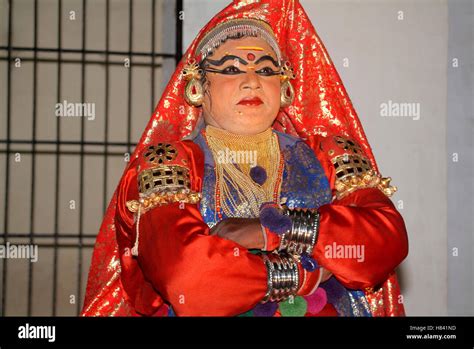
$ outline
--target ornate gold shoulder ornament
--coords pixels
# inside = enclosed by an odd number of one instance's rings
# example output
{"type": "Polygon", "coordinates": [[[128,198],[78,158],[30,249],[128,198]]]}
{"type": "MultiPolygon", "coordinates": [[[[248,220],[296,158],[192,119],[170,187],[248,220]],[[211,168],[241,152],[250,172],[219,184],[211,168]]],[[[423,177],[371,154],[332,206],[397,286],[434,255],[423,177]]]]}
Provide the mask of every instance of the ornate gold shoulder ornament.
{"type": "Polygon", "coordinates": [[[138,256],[139,238],[139,230],[140,218],[142,214],[158,206],[174,203],[185,203],[196,204],[201,199],[201,193],[195,192],[191,190],[190,172],[186,156],[186,152],[179,152],[179,146],[168,143],[159,143],[155,146],[150,146],[140,155],[139,162],[137,166],[138,178],[139,199],[126,201],[126,205],[130,212],[135,213],[136,231],[135,243],[132,248],[131,252],[133,256],[138,256]]]}
{"type": "Polygon", "coordinates": [[[187,161],[173,144],[165,143],[159,143],[155,146],[149,146],[143,154],[140,160],[138,178],[139,196],[139,200],[131,200],[126,203],[128,208],[132,212],[138,212],[139,206],[141,214],[157,206],[178,202],[195,204],[200,201],[201,194],[196,192],[191,191],[191,186],[189,169],[187,166],[187,161]]]}
{"type": "Polygon", "coordinates": [[[383,177],[373,169],[369,159],[364,154],[360,146],[353,140],[340,136],[334,136],[332,142],[322,150],[327,152],[336,171],[335,186],[337,192],[335,198],[340,199],[359,189],[368,188],[379,188],[386,196],[390,197],[396,192],[397,188],[390,185],[391,177],[383,177]]]}

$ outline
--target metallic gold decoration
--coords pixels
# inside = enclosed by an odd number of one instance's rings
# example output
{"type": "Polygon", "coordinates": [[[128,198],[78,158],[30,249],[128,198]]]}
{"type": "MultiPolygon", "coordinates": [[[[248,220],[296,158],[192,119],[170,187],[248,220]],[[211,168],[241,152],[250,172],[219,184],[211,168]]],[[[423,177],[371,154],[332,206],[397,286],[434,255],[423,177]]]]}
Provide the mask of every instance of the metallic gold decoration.
{"type": "Polygon", "coordinates": [[[354,176],[359,176],[363,175],[372,169],[370,162],[366,157],[359,155],[355,155],[344,154],[335,157],[331,160],[336,170],[336,179],[343,180],[349,177],[354,176]]]}
{"type": "Polygon", "coordinates": [[[338,146],[347,151],[356,154],[362,155],[363,153],[361,148],[359,144],[349,139],[339,136],[335,136],[334,138],[338,146]]]}
{"type": "Polygon", "coordinates": [[[281,84],[280,97],[280,106],[281,108],[285,108],[291,105],[294,99],[294,90],[290,82],[286,81],[281,84]]]}
{"type": "Polygon", "coordinates": [[[293,103],[295,94],[294,89],[290,81],[290,80],[295,78],[295,73],[294,75],[293,69],[288,61],[282,65],[280,75],[281,82],[280,99],[280,107],[285,108],[289,106],[293,103]]]}
{"type": "Polygon", "coordinates": [[[193,79],[186,84],[185,91],[185,98],[188,104],[189,104],[196,107],[200,107],[202,104],[204,100],[204,89],[202,84],[200,81],[193,79]]]}
{"type": "Polygon", "coordinates": [[[230,217],[242,204],[248,217],[258,217],[260,212],[260,205],[265,202],[274,201],[275,193],[280,191],[281,183],[280,179],[281,173],[279,172],[281,157],[277,135],[270,128],[258,134],[250,135],[239,135],[208,125],[206,129],[206,140],[215,160],[217,188],[220,198],[216,198],[216,205],[222,207],[224,213],[230,217]],[[225,149],[257,155],[256,163],[266,171],[267,179],[261,186],[251,179],[250,172],[252,165],[249,161],[236,164],[230,161],[219,161],[219,152],[225,149]],[[237,200],[233,198],[232,189],[236,191],[237,200]]]}
{"type": "Polygon", "coordinates": [[[264,49],[260,47],[254,46],[239,46],[237,47],[236,48],[236,49],[243,50],[250,50],[263,51],[264,49]]]}
{"type": "Polygon", "coordinates": [[[282,82],[288,81],[294,79],[295,79],[296,75],[294,74],[294,70],[291,66],[290,62],[289,61],[285,61],[282,65],[280,72],[280,78],[282,82]]]}
{"type": "Polygon", "coordinates": [[[175,159],[178,153],[176,149],[173,145],[166,143],[159,143],[155,146],[149,146],[147,150],[144,155],[148,162],[159,164],[163,164],[163,163],[171,161],[175,159]]]}
{"type": "Polygon", "coordinates": [[[137,212],[138,210],[139,205],[140,205],[139,201],[135,200],[131,200],[126,202],[126,205],[129,210],[129,211],[133,212],[137,212]]]}
{"type": "Polygon", "coordinates": [[[245,6],[251,4],[260,2],[260,0],[240,0],[237,5],[237,6],[241,7],[239,6],[245,6]]]}
{"type": "Polygon", "coordinates": [[[272,28],[268,23],[260,20],[249,18],[239,18],[235,19],[231,19],[219,24],[211,29],[199,42],[196,52],[201,55],[201,60],[203,60],[214,52],[223,42],[229,38],[248,36],[259,37],[265,40],[272,48],[277,56],[277,61],[281,62],[281,51],[272,28]]]}
{"type": "Polygon", "coordinates": [[[335,184],[336,192],[336,198],[340,199],[359,189],[370,188],[376,188],[382,191],[386,196],[390,197],[397,191],[396,187],[390,185],[391,178],[389,177],[384,178],[373,170],[368,170],[364,175],[359,175],[345,176],[344,179],[336,179],[335,184]]]}
{"type": "Polygon", "coordinates": [[[200,68],[195,59],[191,59],[185,66],[182,73],[186,81],[188,81],[185,87],[185,91],[184,96],[187,103],[193,106],[197,107],[201,106],[204,99],[204,89],[201,80],[203,76],[203,72],[200,68]]]}
{"type": "Polygon", "coordinates": [[[138,200],[131,200],[126,202],[127,207],[132,213],[138,212],[140,207],[140,215],[158,206],[174,203],[182,203],[195,204],[199,202],[201,198],[201,193],[194,192],[182,189],[177,191],[168,191],[164,192],[152,193],[147,197],[143,197],[138,200]]]}
{"type": "MultiPolygon", "coordinates": [[[[359,189],[370,188],[378,188],[386,195],[390,197],[396,192],[397,188],[390,185],[390,178],[384,178],[372,168],[370,161],[365,155],[358,143],[350,139],[340,136],[334,136],[334,140],[338,146],[348,153],[339,155],[331,159],[335,169],[335,178],[336,198],[340,199],[359,189]]],[[[334,148],[328,151],[330,155],[335,153],[334,148]]]]}
{"type": "Polygon", "coordinates": [[[164,165],[142,171],[139,175],[139,184],[140,200],[131,200],[126,202],[127,208],[132,212],[138,212],[142,214],[155,207],[161,205],[179,202],[184,203],[196,204],[201,199],[201,194],[190,190],[190,184],[189,169],[178,165],[164,165]]]}
{"type": "Polygon", "coordinates": [[[178,165],[165,165],[148,169],[140,172],[138,177],[140,194],[145,196],[158,191],[165,191],[181,189],[190,189],[190,184],[189,169],[178,165]]]}
{"type": "Polygon", "coordinates": [[[198,64],[195,59],[190,59],[186,65],[184,66],[182,74],[183,74],[185,80],[188,81],[195,79],[200,80],[202,77],[203,72],[200,68],[198,64]]]}

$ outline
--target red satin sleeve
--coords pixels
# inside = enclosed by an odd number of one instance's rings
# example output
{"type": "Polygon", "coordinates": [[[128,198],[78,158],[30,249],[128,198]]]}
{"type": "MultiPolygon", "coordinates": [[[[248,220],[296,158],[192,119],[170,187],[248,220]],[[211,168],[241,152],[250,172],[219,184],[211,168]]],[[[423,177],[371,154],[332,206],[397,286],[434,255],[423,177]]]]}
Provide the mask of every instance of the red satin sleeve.
{"type": "MultiPolygon", "coordinates": [[[[345,286],[352,289],[363,289],[367,287],[373,287],[385,281],[397,266],[404,260],[408,253],[408,240],[404,220],[389,198],[378,189],[374,188],[367,188],[358,190],[339,200],[335,200],[330,204],[324,205],[319,208],[320,216],[320,225],[318,241],[313,253],[314,258],[325,268],[332,272],[339,281],[345,286]],[[361,252],[363,247],[363,259],[353,258],[338,258],[338,252],[343,248],[347,250],[358,247],[361,252]]],[[[328,178],[333,194],[335,193],[335,170],[333,164],[321,149],[320,144],[321,138],[313,137],[306,141],[316,154],[328,178]]],[[[344,257],[351,257],[350,253],[345,252],[344,257]]]]}
{"type": "Polygon", "coordinates": [[[375,286],[386,280],[391,272],[404,260],[408,253],[408,242],[406,230],[403,219],[390,200],[379,189],[368,188],[359,190],[340,200],[328,205],[324,205],[319,208],[320,216],[320,225],[318,241],[315,247],[314,256],[322,266],[332,272],[343,285],[352,289],[362,289],[375,286]],[[346,249],[341,258],[340,252],[346,249]]]}
{"type": "Polygon", "coordinates": [[[261,257],[253,254],[234,242],[215,236],[209,236],[209,227],[204,223],[196,205],[187,204],[184,209],[180,209],[179,203],[158,207],[144,214],[140,221],[140,249],[138,259],[144,273],[153,285],[166,300],[171,303],[176,314],[182,316],[231,316],[240,314],[249,310],[262,300],[267,290],[267,275],[266,268],[261,257]]]}
{"type": "MultiPolygon", "coordinates": [[[[267,290],[267,273],[262,257],[251,253],[245,248],[232,241],[209,235],[209,228],[203,220],[197,205],[173,203],[156,207],[142,214],[139,223],[139,244],[137,257],[131,256],[130,252],[136,237],[133,215],[126,206],[127,200],[137,200],[138,195],[136,166],[132,166],[120,185],[117,224],[117,236],[120,250],[129,252],[121,256],[122,272],[122,281],[132,303],[148,315],[165,300],[172,305],[174,312],[179,316],[234,316],[248,311],[262,300],[267,290]]],[[[203,178],[196,178],[202,170],[199,166],[202,159],[198,158],[196,146],[192,144],[177,144],[179,154],[188,153],[187,164],[191,171],[192,190],[198,190],[203,178]]]]}
{"type": "Polygon", "coordinates": [[[138,264],[137,259],[132,256],[131,251],[135,236],[133,233],[134,229],[134,219],[133,215],[128,209],[126,205],[126,201],[138,198],[138,189],[136,179],[136,166],[137,160],[135,159],[131,164],[129,169],[125,174],[119,184],[117,191],[117,205],[115,219],[115,227],[121,267],[121,280],[125,294],[125,297],[139,314],[146,316],[161,315],[160,308],[164,303],[162,299],[150,283],[145,278],[138,264]]]}

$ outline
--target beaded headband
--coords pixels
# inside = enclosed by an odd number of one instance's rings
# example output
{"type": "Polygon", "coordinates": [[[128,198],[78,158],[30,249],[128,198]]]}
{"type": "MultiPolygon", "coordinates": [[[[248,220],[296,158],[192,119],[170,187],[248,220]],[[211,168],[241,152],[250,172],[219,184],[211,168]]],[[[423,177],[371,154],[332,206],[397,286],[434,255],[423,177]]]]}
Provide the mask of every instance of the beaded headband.
{"type": "Polygon", "coordinates": [[[232,19],[218,25],[207,33],[200,42],[197,48],[197,53],[201,53],[200,61],[202,61],[208,56],[224,42],[229,38],[238,38],[248,36],[259,37],[263,39],[270,45],[277,56],[277,60],[281,65],[281,51],[277,42],[273,31],[270,25],[261,20],[245,18],[246,19],[232,19]]]}

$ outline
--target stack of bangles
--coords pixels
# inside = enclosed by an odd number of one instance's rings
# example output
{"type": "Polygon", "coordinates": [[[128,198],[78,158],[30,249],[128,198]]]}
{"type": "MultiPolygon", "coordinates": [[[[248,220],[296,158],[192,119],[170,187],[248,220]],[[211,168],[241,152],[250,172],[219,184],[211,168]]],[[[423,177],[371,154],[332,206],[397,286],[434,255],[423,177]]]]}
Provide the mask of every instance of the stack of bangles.
{"type": "Polygon", "coordinates": [[[296,294],[302,285],[299,274],[298,264],[301,260],[302,254],[311,256],[314,247],[317,241],[319,229],[319,212],[316,210],[292,209],[285,207],[282,213],[290,218],[292,223],[290,229],[282,235],[279,247],[277,253],[264,254],[263,257],[267,270],[267,292],[261,303],[283,301],[296,294]]]}

